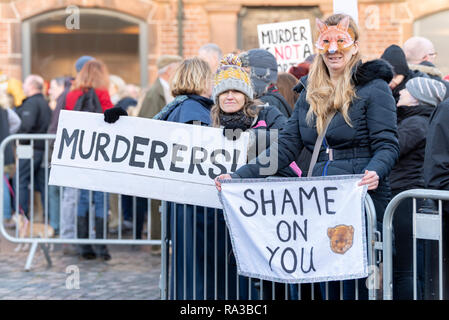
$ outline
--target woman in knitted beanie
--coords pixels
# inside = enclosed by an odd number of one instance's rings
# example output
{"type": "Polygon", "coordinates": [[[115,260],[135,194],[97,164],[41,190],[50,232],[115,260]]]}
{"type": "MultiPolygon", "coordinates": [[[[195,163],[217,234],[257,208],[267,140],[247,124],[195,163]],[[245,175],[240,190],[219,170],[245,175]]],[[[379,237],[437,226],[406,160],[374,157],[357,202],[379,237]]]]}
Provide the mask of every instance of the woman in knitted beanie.
{"type": "MultiPolygon", "coordinates": [[[[212,98],[215,104],[211,110],[211,117],[213,126],[223,128],[223,134],[229,139],[234,139],[239,137],[241,132],[250,132],[250,140],[248,148],[248,161],[262,153],[277,136],[278,129],[283,127],[287,119],[276,107],[272,106],[264,105],[258,100],[253,100],[253,90],[250,78],[248,74],[242,67],[240,59],[231,53],[223,58],[215,75],[212,98]],[[258,142],[262,141],[266,139],[264,145],[259,145],[258,142]]],[[[260,291],[263,295],[262,299],[286,299],[285,294],[285,284],[274,283],[275,292],[273,297],[273,283],[269,281],[262,281],[263,290],[260,291]]],[[[294,161],[288,168],[273,172],[272,175],[285,176],[301,176],[301,171],[294,161]]],[[[246,277],[240,277],[240,288],[247,290],[248,286],[246,277]]],[[[252,290],[254,290],[255,281],[252,281],[252,290]]],[[[240,290],[240,295],[245,297],[245,293],[240,290]]]]}
{"type": "MultiPolygon", "coordinates": [[[[257,156],[268,147],[273,138],[276,138],[277,131],[286,123],[287,118],[275,107],[264,104],[258,100],[253,100],[253,90],[250,78],[248,74],[242,67],[242,63],[238,56],[231,54],[227,54],[222,60],[214,78],[214,88],[212,94],[212,98],[215,104],[211,110],[212,126],[224,128],[223,134],[229,139],[233,139],[237,138],[241,132],[246,131],[250,132],[250,140],[248,154],[248,161],[257,156]],[[263,147],[256,144],[258,134],[261,134],[268,139],[263,147]]],[[[281,176],[301,176],[301,171],[294,161],[289,168],[272,173],[281,176]]]]}

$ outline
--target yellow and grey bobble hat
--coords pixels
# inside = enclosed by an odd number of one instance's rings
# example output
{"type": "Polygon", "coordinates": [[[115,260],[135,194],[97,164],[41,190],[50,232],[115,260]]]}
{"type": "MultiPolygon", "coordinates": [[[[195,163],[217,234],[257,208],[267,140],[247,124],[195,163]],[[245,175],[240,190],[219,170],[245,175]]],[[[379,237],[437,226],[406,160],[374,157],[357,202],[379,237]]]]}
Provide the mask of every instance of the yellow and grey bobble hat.
{"type": "Polygon", "coordinates": [[[251,99],[253,99],[253,90],[250,78],[248,74],[242,67],[242,63],[238,56],[232,54],[228,54],[221,60],[219,68],[215,74],[214,81],[214,86],[212,94],[212,99],[216,105],[218,102],[218,97],[220,94],[229,90],[235,90],[241,92],[251,99]]]}

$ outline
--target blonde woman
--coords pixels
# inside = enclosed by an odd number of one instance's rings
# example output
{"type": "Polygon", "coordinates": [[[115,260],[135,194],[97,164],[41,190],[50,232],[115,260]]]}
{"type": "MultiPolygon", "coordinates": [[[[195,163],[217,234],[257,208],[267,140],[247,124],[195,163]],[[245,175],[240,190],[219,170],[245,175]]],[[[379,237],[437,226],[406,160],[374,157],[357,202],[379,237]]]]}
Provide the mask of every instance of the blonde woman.
{"type": "MultiPolygon", "coordinates": [[[[296,158],[303,148],[313,151],[318,135],[324,131],[326,121],[330,114],[335,113],[327,129],[316,164],[313,169],[312,176],[365,174],[359,185],[367,185],[375,206],[378,220],[382,221],[383,213],[391,197],[388,175],[398,159],[399,153],[396,122],[396,108],[394,99],[388,85],[393,76],[391,65],[381,60],[370,61],[362,64],[358,28],[353,20],[347,15],[335,14],[326,19],[324,23],[317,20],[318,29],[320,33],[317,43],[320,53],[315,59],[308,76],[300,80],[303,89],[291,117],[279,135],[278,148],[278,166],[282,168],[287,166],[296,158]]],[[[238,169],[232,176],[236,178],[247,178],[262,177],[260,161],[238,169]]],[[[354,281],[345,281],[344,290],[344,299],[354,299],[354,281]]],[[[339,290],[331,283],[329,293],[329,299],[339,299],[339,290]]],[[[220,179],[232,179],[230,175],[222,175],[216,179],[217,190],[221,190],[220,179]]],[[[366,287],[359,290],[359,298],[366,298],[366,287]]],[[[364,281],[359,279],[358,284],[364,285],[364,281]]]]}

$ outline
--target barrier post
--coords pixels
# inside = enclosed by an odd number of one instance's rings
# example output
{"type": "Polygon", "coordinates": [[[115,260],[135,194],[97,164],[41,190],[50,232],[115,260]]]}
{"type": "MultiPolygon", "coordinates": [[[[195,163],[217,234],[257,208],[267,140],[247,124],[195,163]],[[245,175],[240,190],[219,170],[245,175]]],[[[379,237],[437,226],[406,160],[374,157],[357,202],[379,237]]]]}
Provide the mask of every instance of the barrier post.
{"type": "Polygon", "coordinates": [[[168,212],[167,214],[167,205],[166,201],[162,201],[160,206],[161,216],[161,230],[162,228],[161,236],[162,234],[161,241],[161,282],[160,286],[161,292],[161,300],[168,300],[168,286],[169,272],[168,274],[169,266],[169,241],[167,231],[168,224],[167,221],[168,212]]]}
{"type": "MultiPolygon", "coordinates": [[[[439,274],[440,276],[439,281],[440,299],[443,299],[442,292],[443,279],[442,268],[442,227],[441,219],[442,213],[441,201],[449,201],[449,191],[422,189],[413,189],[402,192],[394,197],[387,206],[384,217],[383,226],[383,250],[384,254],[383,271],[383,296],[384,300],[393,300],[393,250],[392,246],[393,230],[393,218],[396,210],[401,201],[407,198],[421,198],[426,199],[439,200],[439,213],[440,217],[438,217],[437,226],[439,245],[439,274]]],[[[432,220],[435,220],[434,217],[428,217],[426,214],[416,215],[417,220],[414,224],[414,239],[416,235],[419,239],[434,239],[435,235],[426,236],[424,233],[428,233],[430,230],[423,230],[418,228],[419,225],[428,224],[435,226],[432,220]]]]}
{"type": "MultiPolygon", "coordinates": [[[[15,233],[13,234],[7,232],[3,223],[4,211],[3,195],[4,189],[3,181],[0,185],[0,192],[2,192],[0,199],[0,234],[9,242],[20,244],[31,244],[31,248],[24,268],[28,272],[31,268],[33,259],[38,247],[42,250],[49,267],[51,267],[51,262],[48,244],[70,244],[117,245],[161,245],[161,240],[141,239],[122,239],[121,230],[122,225],[121,220],[121,197],[119,197],[119,216],[120,220],[119,227],[119,239],[107,239],[104,234],[101,239],[94,239],[90,238],[90,233],[88,239],[80,239],[76,237],[68,239],[66,238],[49,238],[47,232],[49,221],[48,200],[49,194],[47,185],[49,181],[45,181],[44,189],[45,197],[43,205],[44,209],[44,236],[35,238],[31,237],[20,237],[18,227],[19,223],[17,218],[15,233]]],[[[4,163],[5,159],[4,155],[7,144],[17,140],[30,140],[30,145],[22,145],[16,160],[16,176],[19,177],[19,170],[18,159],[31,159],[33,154],[32,149],[35,140],[45,140],[45,154],[43,158],[46,168],[45,179],[48,180],[48,140],[52,140],[56,138],[56,134],[15,134],[7,137],[0,143],[0,173],[2,180],[4,173],[4,163]]],[[[30,183],[31,187],[30,206],[29,215],[31,234],[33,234],[34,214],[33,200],[34,176],[31,171],[30,183]]],[[[16,179],[15,208],[17,214],[19,211],[19,179],[16,179]]],[[[77,216],[76,212],[74,217],[75,231],[75,235],[77,232],[77,216]]],[[[106,195],[103,200],[104,200],[105,211],[107,206],[106,195]]],[[[103,230],[106,231],[105,225],[107,221],[103,220],[103,230]]],[[[75,202],[75,211],[77,211],[77,202],[75,202]]],[[[134,230],[137,221],[135,217],[134,226],[134,230]]],[[[60,202],[62,202],[62,197],[60,194],[60,202]]],[[[30,170],[34,170],[32,164],[30,170]]],[[[89,200],[89,211],[91,206],[89,200]]],[[[102,212],[105,216],[106,211],[102,212]]],[[[135,229],[133,234],[135,238],[135,229]]],[[[89,220],[89,224],[92,226],[89,220]]]]}

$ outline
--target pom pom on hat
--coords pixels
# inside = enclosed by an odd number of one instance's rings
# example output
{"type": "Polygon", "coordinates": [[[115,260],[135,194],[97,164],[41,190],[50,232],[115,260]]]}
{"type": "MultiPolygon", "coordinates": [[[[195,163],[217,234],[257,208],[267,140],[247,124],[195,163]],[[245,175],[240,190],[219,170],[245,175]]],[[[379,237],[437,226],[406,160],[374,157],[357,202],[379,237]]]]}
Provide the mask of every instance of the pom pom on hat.
{"type": "Polygon", "coordinates": [[[248,74],[242,67],[242,62],[238,56],[233,54],[228,54],[222,58],[219,68],[215,74],[214,81],[214,86],[212,94],[212,98],[216,105],[218,102],[218,97],[220,94],[229,90],[235,90],[241,92],[247,96],[248,98],[253,99],[253,90],[250,78],[248,74]]]}
{"type": "Polygon", "coordinates": [[[223,57],[220,63],[220,67],[226,65],[228,65],[242,67],[242,62],[240,58],[238,56],[231,53],[223,57]]]}

